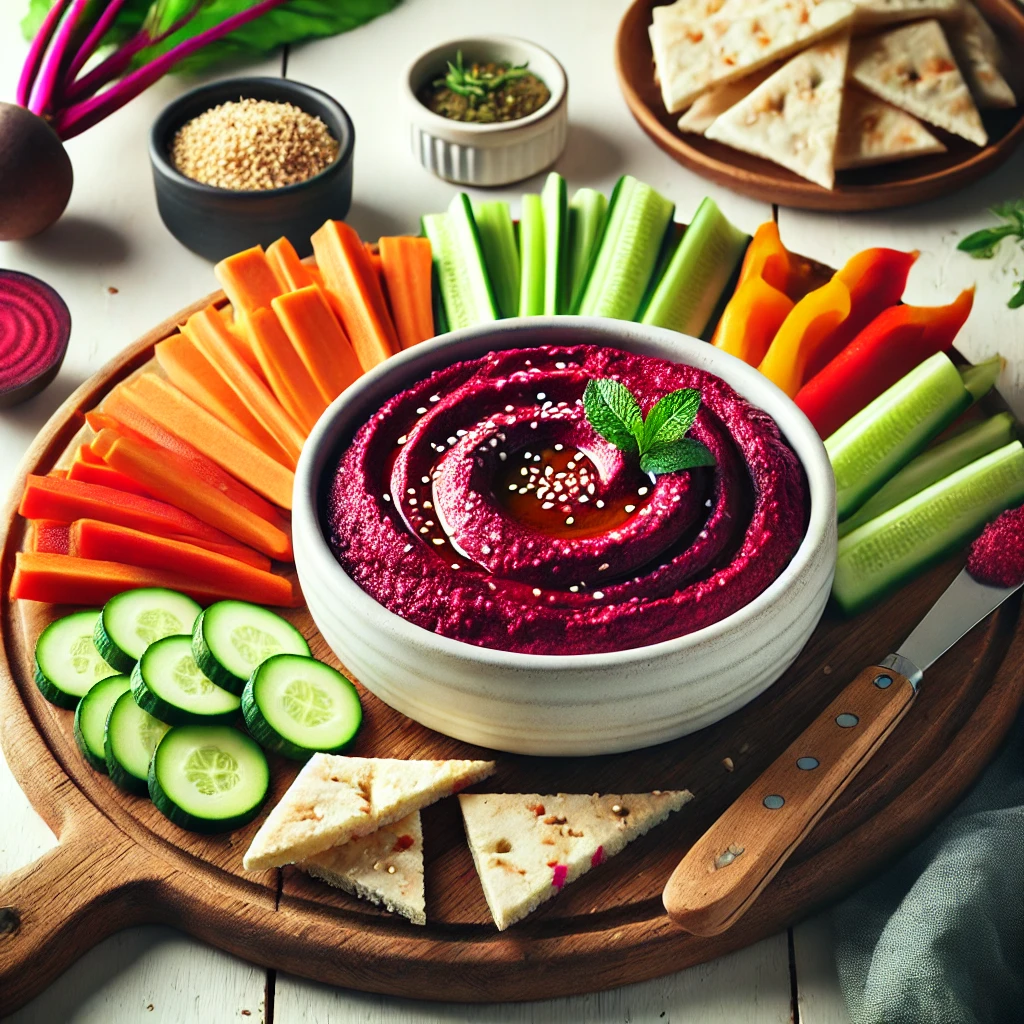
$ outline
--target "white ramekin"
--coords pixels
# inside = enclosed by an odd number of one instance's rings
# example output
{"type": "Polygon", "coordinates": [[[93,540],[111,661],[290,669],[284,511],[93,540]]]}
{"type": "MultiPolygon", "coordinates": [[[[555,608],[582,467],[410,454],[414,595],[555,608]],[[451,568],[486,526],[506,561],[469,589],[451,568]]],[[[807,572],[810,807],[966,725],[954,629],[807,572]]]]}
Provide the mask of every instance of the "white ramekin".
{"type": "Polygon", "coordinates": [[[294,556],[305,599],[316,625],[344,666],[367,688],[398,711],[446,735],[498,750],[537,755],[586,755],[624,751],[663,742],[700,729],[728,715],[760,694],[788,668],[809,638],[824,609],[833,577],[837,544],[834,477],[824,447],[808,420],[789,398],[752,367],[706,343],[664,329],[597,318],[536,317],[505,320],[455,332],[400,353],[361,378],[326,410],[305,444],[296,472],[293,515],[294,556]],[[607,654],[541,656],[486,649],[443,637],[410,623],[377,603],[344,572],[328,547],[321,524],[322,500],[341,453],[356,430],[391,396],[441,367],[497,349],[585,343],[601,344],[694,365],[718,375],[775,419],[805,467],[810,491],[809,529],[791,563],[765,591],[736,613],[704,629],[654,645],[607,654]]]}
{"type": "Polygon", "coordinates": [[[497,36],[456,39],[429,50],[414,61],[405,76],[413,152],[424,168],[453,183],[477,186],[497,186],[524,179],[552,165],[565,147],[568,127],[567,78],[563,67],[550,52],[531,42],[514,37],[497,36]],[[424,84],[445,72],[447,60],[452,60],[460,49],[465,61],[506,61],[516,64],[527,62],[552,93],[547,103],[533,114],[518,120],[486,124],[463,123],[435,114],[420,102],[416,94],[424,84]]]}

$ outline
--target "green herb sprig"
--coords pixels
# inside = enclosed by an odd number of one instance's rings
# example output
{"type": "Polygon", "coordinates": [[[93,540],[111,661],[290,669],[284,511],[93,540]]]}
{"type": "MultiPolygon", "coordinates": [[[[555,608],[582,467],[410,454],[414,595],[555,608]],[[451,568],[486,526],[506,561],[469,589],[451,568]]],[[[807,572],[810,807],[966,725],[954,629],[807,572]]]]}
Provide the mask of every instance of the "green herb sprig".
{"type": "MultiPolygon", "coordinates": [[[[991,212],[1007,223],[975,231],[958,243],[957,250],[966,252],[975,259],[988,259],[993,257],[1000,243],[1006,238],[1016,238],[1024,245],[1024,198],[1003,203],[991,208],[991,212]]],[[[1017,290],[1006,304],[1012,309],[1024,306],[1024,281],[1017,282],[1017,290]]]]}
{"type": "Polygon", "coordinates": [[[583,397],[584,411],[589,422],[601,436],[625,453],[639,458],[640,467],[644,472],[655,476],[715,464],[715,457],[708,448],[700,442],[685,436],[693,424],[700,406],[700,392],[692,388],[677,390],[666,395],[658,401],[645,418],[637,400],[627,387],[609,377],[588,380],[583,397]]]}
{"type": "Polygon", "coordinates": [[[475,70],[475,66],[467,69],[464,64],[462,51],[458,49],[455,62],[447,61],[448,74],[432,83],[436,86],[445,85],[453,92],[471,99],[479,99],[501,88],[508,82],[528,74],[528,63],[510,66],[499,73],[479,72],[475,70]]]}

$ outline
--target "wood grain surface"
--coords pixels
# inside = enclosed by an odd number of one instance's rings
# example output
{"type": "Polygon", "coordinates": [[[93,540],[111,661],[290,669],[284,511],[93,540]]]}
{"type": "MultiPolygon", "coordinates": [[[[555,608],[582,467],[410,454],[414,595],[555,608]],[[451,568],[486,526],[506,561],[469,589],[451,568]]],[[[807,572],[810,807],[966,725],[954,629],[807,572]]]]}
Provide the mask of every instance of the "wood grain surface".
{"type": "MultiPolygon", "coordinates": [[[[153,345],[209,299],[204,299],[152,331],[75,392],[42,431],[23,462],[5,518],[0,564],[0,623],[3,635],[0,736],[10,768],[61,843],[38,863],[0,881],[0,902],[15,925],[0,937],[0,1016],[22,1004],[95,943],[126,925],[168,923],[256,963],[363,991],[458,1001],[514,1001],[593,991],[662,975],[752,944],[837,896],[904,847],[957,800],[998,746],[1024,697],[1024,633],[1017,635],[1020,601],[1013,601],[976,629],[931,671],[911,714],[832,808],[736,928],[709,939],[688,935],[669,921],[661,906],[661,889],[680,856],[862,667],[894,648],[960,567],[956,560],[938,567],[869,613],[847,622],[829,610],[796,664],[768,692],[731,717],[693,736],[638,752],[601,758],[561,759],[498,755],[498,773],[484,785],[492,792],[620,791],[689,787],[697,797],[691,805],[504,935],[494,931],[466,846],[455,800],[424,811],[428,926],[421,930],[292,870],[246,874],[240,858],[259,822],[226,836],[198,837],[169,824],[147,800],[125,795],[84,763],[72,737],[72,713],[49,706],[32,683],[32,650],[40,629],[65,609],[8,600],[6,592],[25,526],[15,512],[23,476],[52,469],[105,391],[149,361],[153,345]]],[[[353,753],[360,756],[479,757],[488,752],[438,735],[402,717],[364,691],[365,724],[353,753]]],[[[335,661],[303,609],[293,615],[318,657],[335,661]]],[[[274,759],[272,802],[293,779],[297,765],[274,759]]]]}
{"type": "MultiPolygon", "coordinates": [[[[1009,157],[1024,138],[1024,104],[1009,110],[985,110],[982,117],[990,140],[983,148],[931,125],[927,126],[947,147],[947,152],[873,167],[838,172],[834,189],[826,189],[766,160],[677,128],[680,113],[668,114],[654,78],[653,57],[648,33],[652,9],[670,0],[635,0],[621,20],[615,43],[615,61],[620,87],[633,116],[655,143],[683,165],[711,181],[757,199],[790,207],[837,212],[875,210],[923,202],[953,193],[996,168],[1009,157]]],[[[1024,10],[1013,0],[974,0],[1002,40],[1006,53],[1017,56],[1024,51],[1024,10]]]]}

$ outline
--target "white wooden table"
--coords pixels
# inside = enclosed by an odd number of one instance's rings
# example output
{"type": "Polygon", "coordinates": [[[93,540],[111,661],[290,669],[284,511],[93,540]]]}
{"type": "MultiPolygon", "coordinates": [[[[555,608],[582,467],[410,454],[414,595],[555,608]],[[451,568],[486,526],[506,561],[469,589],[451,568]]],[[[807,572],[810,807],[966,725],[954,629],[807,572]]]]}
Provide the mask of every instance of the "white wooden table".
{"type": "MultiPolygon", "coordinates": [[[[845,1024],[848,1020],[836,979],[828,924],[819,918],[734,955],[655,981],[593,996],[509,1006],[473,1007],[419,1003],[338,990],[252,966],[166,928],[135,928],[110,938],[76,964],[47,991],[9,1020],[18,1024],[134,1024],[141,1021],[216,1024],[234,1020],[286,1024],[425,1024],[429,1022],[519,1022],[581,1024],[700,1022],[704,1024],[845,1024]]],[[[393,13],[350,34],[304,46],[245,71],[287,76],[325,89],[347,106],[357,130],[354,200],[349,220],[366,237],[416,231],[420,213],[445,209],[454,189],[423,171],[410,154],[400,86],[403,69],[422,50],[446,38],[482,32],[523,35],[553,50],[568,71],[571,126],[568,147],[557,166],[574,188],[585,185],[607,190],[627,170],[677,201],[679,219],[689,219],[702,196],[712,193],[729,217],[749,231],[774,214],[770,207],[709,185],[668,159],[637,128],[619,95],[612,66],[612,42],[626,0],[407,0],[393,13]]],[[[182,248],[163,228],[155,209],[147,157],[148,128],[163,105],[194,82],[168,78],[106,122],[69,144],[77,179],[69,210],[55,228],[26,243],[0,243],[0,265],[36,274],[56,287],[71,307],[75,330],[61,374],[41,396],[18,408],[0,413],[0,490],[7,491],[22,453],[53,411],[77,386],[130,341],[216,285],[209,264],[182,248]]],[[[989,264],[955,253],[956,240],[982,223],[986,206],[1018,194],[1024,173],[1024,152],[999,173],[945,201],[900,211],[841,217],[778,210],[783,239],[792,249],[836,265],[867,244],[921,249],[908,289],[910,302],[946,302],[971,280],[980,285],[975,309],[957,344],[974,360],[999,350],[1011,360],[1001,388],[1019,413],[1024,412],[1024,311],[1013,313],[1004,306],[1014,280],[1024,276],[1024,253],[1009,246],[989,264]]],[[[57,841],[25,800],[0,759],[0,874],[26,865],[57,841]]],[[[16,27],[27,0],[0,2],[0,98],[11,99],[25,46],[16,27]]],[[[538,191],[540,178],[498,193],[516,203],[521,190],[538,191]]]]}

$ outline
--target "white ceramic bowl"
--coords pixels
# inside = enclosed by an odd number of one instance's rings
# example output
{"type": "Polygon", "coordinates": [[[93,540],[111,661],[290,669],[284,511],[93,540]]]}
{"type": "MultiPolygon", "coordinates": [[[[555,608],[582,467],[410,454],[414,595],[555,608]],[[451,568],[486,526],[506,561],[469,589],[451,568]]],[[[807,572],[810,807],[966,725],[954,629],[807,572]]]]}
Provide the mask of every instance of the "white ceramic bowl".
{"type": "Polygon", "coordinates": [[[508,320],[455,332],[404,351],[364,376],[329,407],[310,435],[297,466],[293,515],[293,542],[299,579],[312,617],[331,649],[361,683],[396,710],[437,731],[476,744],[510,752],[541,755],[589,755],[634,749],[676,738],[719,720],[755,698],[783,673],[804,646],[825,608],[834,570],[837,540],[834,478],[824,447],[808,420],[782,392],[754,369],[706,343],[663,329],[597,318],[538,317],[508,320]],[[521,654],[483,648],[440,636],[409,622],[378,604],[345,573],[328,547],[320,521],[321,500],[345,444],[386,399],[443,366],[493,350],[552,344],[594,343],[691,364],[718,375],[776,420],[807,471],[811,503],[808,530],[791,563],[765,591],[736,613],[704,629],[654,645],[612,653],[558,656],[521,654]]]}
{"type": "Polygon", "coordinates": [[[563,67],[550,52],[535,44],[515,37],[494,36],[456,39],[436,47],[417,58],[406,73],[406,90],[413,152],[424,167],[447,181],[476,186],[496,186],[522,180],[552,165],[565,147],[568,127],[567,80],[563,67]],[[552,93],[547,103],[531,115],[514,121],[483,124],[454,121],[430,111],[416,96],[421,87],[445,71],[447,60],[452,60],[460,48],[467,64],[477,61],[507,61],[518,65],[526,62],[552,93]]]}

